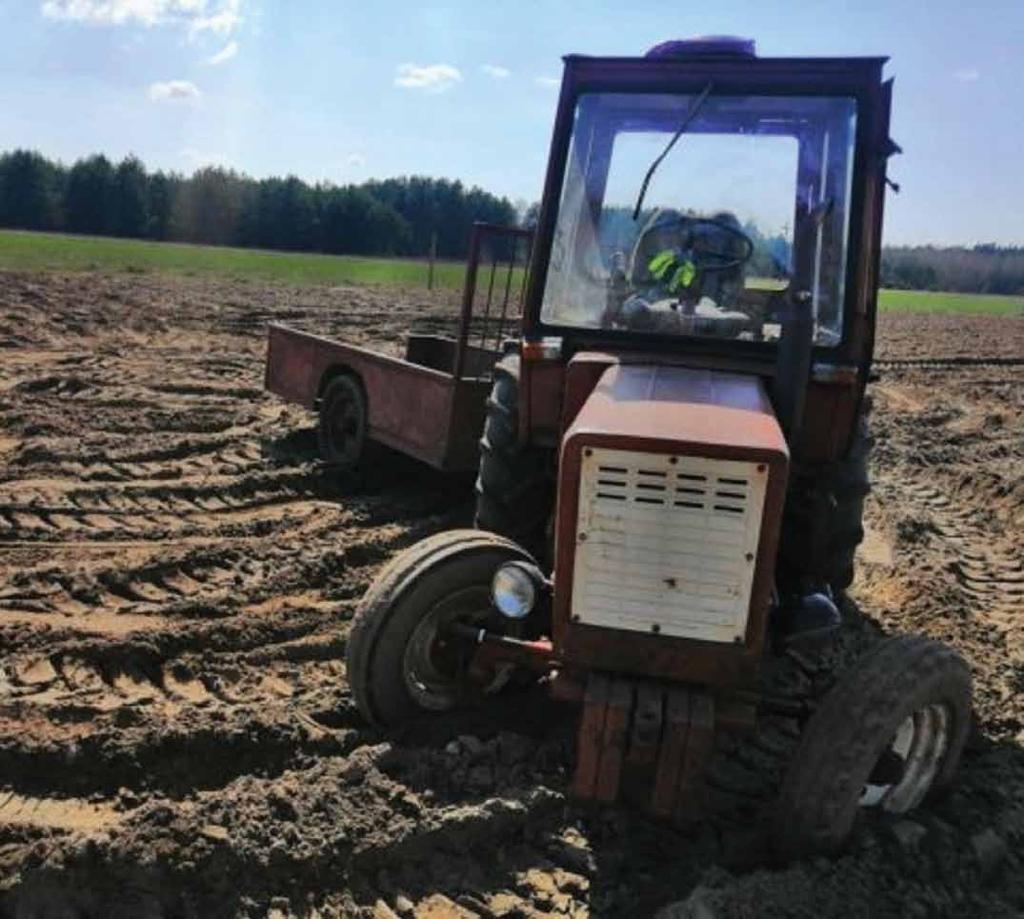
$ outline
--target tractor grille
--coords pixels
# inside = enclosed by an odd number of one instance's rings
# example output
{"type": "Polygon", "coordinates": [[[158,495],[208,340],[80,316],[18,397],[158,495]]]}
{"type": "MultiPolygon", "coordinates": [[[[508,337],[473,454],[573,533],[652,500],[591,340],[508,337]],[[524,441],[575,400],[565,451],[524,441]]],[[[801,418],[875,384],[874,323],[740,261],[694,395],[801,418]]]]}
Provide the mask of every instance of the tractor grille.
{"type": "Polygon", "coordinates": [[[768,475],[764,466],[753,463],[587,447],[582,462],[571,614],[580,622],[603,627],[722,642],[744,639],[768,475]]]}

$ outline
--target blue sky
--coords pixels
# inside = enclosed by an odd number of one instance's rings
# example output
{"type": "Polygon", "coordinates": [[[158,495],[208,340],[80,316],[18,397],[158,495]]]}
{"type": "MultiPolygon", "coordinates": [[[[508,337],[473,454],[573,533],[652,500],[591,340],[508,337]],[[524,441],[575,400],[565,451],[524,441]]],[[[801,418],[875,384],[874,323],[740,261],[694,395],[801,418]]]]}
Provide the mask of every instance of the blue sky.
{"type": "Polygon", "coordinates": [[[668,37],[727,33],[754,36],[762,55],[889,55],[888,74],[896,77],[893,135],[907,151],[891,163],[890,174],[904,189],[887,202],[886,242],[1024,242],[1024,106],[1020,103],[1024,0],[965,3],[961,0],[804,0],[684,4],[636,0],[608,2],[350,2],[346,0],[2,0],[4,50],[0,63],[0,149],[31,147],[68,162],[96,150],[117,158],[133,151],[150,166],[187,171],[207,162],[223,163],[257,176],[293,173],[309,180],[351,181],[413,173],[452,177],[516,199],[535,200],[540,194],[563,53],[634,54],[668,37]]]}

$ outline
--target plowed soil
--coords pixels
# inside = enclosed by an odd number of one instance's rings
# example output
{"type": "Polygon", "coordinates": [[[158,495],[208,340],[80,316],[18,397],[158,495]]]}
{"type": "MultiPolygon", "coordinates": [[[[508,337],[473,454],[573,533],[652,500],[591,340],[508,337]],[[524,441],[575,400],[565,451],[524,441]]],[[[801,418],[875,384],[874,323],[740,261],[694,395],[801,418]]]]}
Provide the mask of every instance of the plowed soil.
{"type": "Polygon", "coordinates": [[[860,572],[847,613],[886,631],[920,631],[954,644],[970,661],[976,684],[977,724],[954,792],[902,822],[865,821],[846,855],[775,870],[762,865],[744,833],[709,822],[682,834],[624,810],[583,811],[566,802],[574,714],[527,688],[463,716],[426,720],[397,735],[376,734],[360,721],[346,684],[343,656],[353,607],[379,567],[396,551],[433,531],[469,522],[471,489],[388,453],[358,482],[342,481],[317,463],[311,416],[262,393],[265,324],[276,319],[397,352],[405,330],[450,328],[450,309],[420,292],[286,287],[139,276],[2,274],[0,278],[0,917],[398,916],[724,916],[1013,915],[1024,907],[1024,317],[890,317],[882,321],[873,414],[875,487],[860,572]]]}

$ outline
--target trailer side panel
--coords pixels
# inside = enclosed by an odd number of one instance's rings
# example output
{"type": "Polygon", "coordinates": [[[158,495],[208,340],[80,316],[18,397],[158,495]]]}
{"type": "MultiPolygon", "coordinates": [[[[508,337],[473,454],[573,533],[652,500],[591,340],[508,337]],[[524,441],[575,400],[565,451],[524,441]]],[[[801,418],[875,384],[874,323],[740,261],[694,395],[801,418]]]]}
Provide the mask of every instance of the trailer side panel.
{"type": "Polygon", "coordinates": [[[289,401],[316,410],[324,384],[336,373],[351,373],[359,379],[367,396],[369,437],[441,469],[474,469],[477,461],[475,445],[488,384],[478,380],[463,380],[457,385],[450,375],[431,368],[281,326],[269,326],[266,389],[289,401]],[[472,410],[479,402],[479,412],[472,410]]]}

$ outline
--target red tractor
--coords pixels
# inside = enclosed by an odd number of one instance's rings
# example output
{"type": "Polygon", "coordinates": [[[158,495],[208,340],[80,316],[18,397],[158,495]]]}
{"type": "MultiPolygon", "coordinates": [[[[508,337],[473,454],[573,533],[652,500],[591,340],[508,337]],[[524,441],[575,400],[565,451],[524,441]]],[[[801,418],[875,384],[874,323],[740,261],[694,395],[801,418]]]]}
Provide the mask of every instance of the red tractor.
{"type": "Polygon", "coordinates": [[[516,668],[537,672],[557,696],[582,701],[572,792],[577,798],[611,802],[624,795],[668,819],[696,817],[718,779],[711,764],[782,712],[795,727],[775,792],[773,844],[781,859],[838,849],[864,807],[902,815],[951,782],[969,730],[971,689],[968,668],[954,651],[921,636],[880,638],[834,673],[825,692],[797,704],[773,696],[763,677],[780,659],[823,654],[841,632],[840,596],[851,582],[868,482],[865,389],[871,367],[887,157],[898,149],[888,137],[891,82],[882,82],[882,58],[763,59],[742,39],[666,42],[642,57],[567,57],[523,305],[521,339],[506,342],[478,371],[492,380],[480,445],[476,528],[431,536],[395,558],[372,584],[353,623],[347,650],[348,681],[365,718],[389,726],[425,711],[442,712],[506,686],[516,668]]]}

